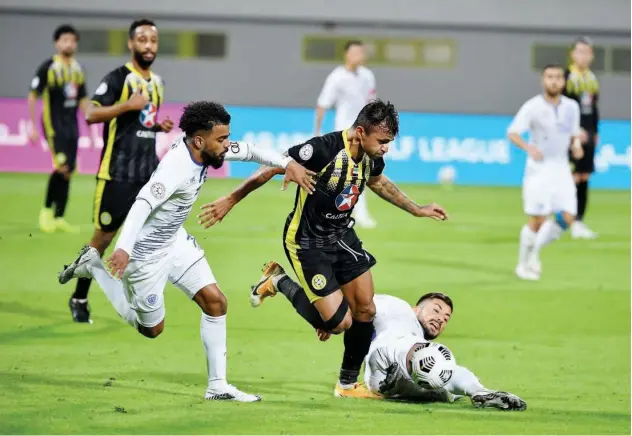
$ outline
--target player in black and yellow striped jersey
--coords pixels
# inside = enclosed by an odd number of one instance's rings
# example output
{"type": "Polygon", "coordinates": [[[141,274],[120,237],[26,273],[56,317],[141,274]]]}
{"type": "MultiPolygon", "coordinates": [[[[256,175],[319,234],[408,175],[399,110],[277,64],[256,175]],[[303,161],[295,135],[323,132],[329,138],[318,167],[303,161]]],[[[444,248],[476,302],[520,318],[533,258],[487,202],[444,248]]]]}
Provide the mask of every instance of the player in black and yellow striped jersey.
{"type": "MultiPolygon", "coordinates": [[[[173,122],[167,118],[161,124],[157,120],[158,111],[164,99],[164,85],[162,79],[150,69],[158,50],[158,31],[154,22],[147,19],[133,21],[129,29],[128,47],[132,55],[131,61],[107,74],[98,86],[90,104],[86,118],[89,123],[104,123],[104,146],[99,167],[93,208],[94,234],[89,244],[103,254],[123,223],[140,190],[150,178],[159,163],[156,153],[156,133],[169,132],[173,126],[173,122]]],[[[90,283],[90,279],[79,279],[75,291],[70,301],[70,310],[76,322],[90,322],[87,298],[90,283]]]]}
{"type": "Polygon", "coordinates": [[[571,234],[572,238],[593,239],[598,235],[584,224],[583,220],[587,205],[588,197],[589,179],[595,168],[594,158],[599,139],[598,129],[599,119],[599,83],[595,74],[591,71],[590,67],[594,58],[592,40],[582,37],[575,41],[571,54],[572,62],[566,72],[566,84],[564,95],[577,101],[580,107],[581,140],[584,151],[582,159],[571,158],[577,191],[577,216],[571,227],[571,234]]]}
{"type": "Polygon", "coordinates": [[[33,143],[38,143],[40,138],[37,127],[36,112],[36,102],[41,97],[43,101],[42,120],[42,128],[53,159],[53,170],[49,179],[44,208],[40,211],[39,222],[40,229],[47,234],[55,231],[78,232],[77,228],[68,224],[64,218],[65,211],[68,199],[70,179],[75,168],[79,138],[77,118],[77,108],[80,106],[85,115],[88,104],[86,93],[84,70],[75,58],[79,36],[78,32],[71,25],[61,25],[55,31],[53,37],[56,53],[41,64],[31,82],[28,100],[30,116],[33,128],[29,137],[33,143]]]}
{"type": "MultiPolygon", "coordinates": [[[[311,139],[288,150],[289,156],[308,169],[317,173],[317,183],[313,195],[297,189],[294,207],[286,222],[283,239],[286,254],[302,287],[299,292],[294,292],[290,300],[299,314],[315,328],[324,332],[339,333],[345,331],[344,341],[345,349],[336,395],[353,397],[362,390],[357,381],[360,368],[369,348],[373,332],[372,320],[375,314],[373,279],[370,270],[377,260],[367,252],[353,229],[354,221],[350,214],[366,186],[385,200],[417,217],[430,217],[441,220],[447,219],[445,211],[438,205],[420,206],[405,196],[383,173],[385,165],[383,157],[399,130],[398,114],[392,104],[376,100],[363,107],[351,128],[311,139]]],[[[281,171],[264,167],[254,174],[230,195],[203,207],[207,210],[200,215],[203,224],[207,227],[222,219],[235,204],[281,171]]],[[[252,290],[251,301],[256,307],[263,297],[275,294],[277,289],[274,279],[282,275],[282,268],[276,262],[268,263],[261,282],[252,290]]]]}

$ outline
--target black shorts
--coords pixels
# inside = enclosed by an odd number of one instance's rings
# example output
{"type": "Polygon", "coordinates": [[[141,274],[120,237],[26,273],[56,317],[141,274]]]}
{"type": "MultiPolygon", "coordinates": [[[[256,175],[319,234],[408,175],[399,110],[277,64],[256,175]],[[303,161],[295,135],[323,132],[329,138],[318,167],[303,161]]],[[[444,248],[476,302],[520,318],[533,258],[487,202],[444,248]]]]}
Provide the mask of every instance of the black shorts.
{"type": "Polygon", "coordinates": [[[145,184],[135,184],[113,181],[107,181],[98,179],[94,200],[94,211],[93,220],[95,228],[107,232],[115,232],[121,227],[139,192],[145,184]]]}
{"type": "Polygon", "coordinates": [[[594,135],[591,134],[589,142],[583,145],[584,154],[582,159],[576,160],[571,155],[570,159],[572,167],[574,173],[593,173],[595,170],[595,164],[594,160],[595,154],[595,148],[594,135]]]}
{"type": "Polygon", "coordinates": [[[60,169],[64,166],[67,166],[71,172],[75,169],[76,165],[78,146],[78,137],[56,135],[46,137],[52,156],[54,169],[60,169]]]}
{"type": "Polygon", "coordinates": [[[376,264],[376,260],[371,254],[364,250],[361,242],[352,228],[346,233],[342,239],[335,244],[319,248],[302,249],[298,245],[286,242],[284,233],[284,246],[286,255],[311,303],[321,298],[331,294],[339,289],[341,285],[349,283],[369,270],[376,264]]]}

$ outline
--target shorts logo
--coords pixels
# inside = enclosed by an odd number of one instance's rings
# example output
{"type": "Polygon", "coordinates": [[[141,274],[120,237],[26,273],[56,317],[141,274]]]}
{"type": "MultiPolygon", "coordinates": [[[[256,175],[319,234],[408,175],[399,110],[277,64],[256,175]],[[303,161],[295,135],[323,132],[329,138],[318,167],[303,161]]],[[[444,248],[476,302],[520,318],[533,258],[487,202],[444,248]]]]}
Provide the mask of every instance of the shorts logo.
{"type": "Polygon", "coordinates": [[[303,161],[307,161],[308,160],[312,157],[313,153],[313,148],[311,144],[304,144],[299,151],[299,156],[303,161]]]}
{"type": "Polygon", "coordinates": [[[146,105],[144,109],[140,112],[139,119],[141,123],[144,127],[149,128],[153,127],[156,123],[157,110],[157,106],[151,102],[146,105]]]}
{"type": "Polygon", "coordinates": [[[155,182],[151,185],[150,189],[152,194],[156,199],[160,200],[164,198],[165,196],[166,190],[165,185],[159,182],[155,182]]]}
{"type": "Polygon", "coordinates": [[[321,274],[314,275],[311,281],[312,287],[316,290],[321,290],[326,287],[327,282],[326,278],[321,274]]]}
{"type": "Polygon", "coordinates": [[[357,201],[360,194],[359,188],[355,185],[351,185],[346,188],[336,197],[335,204],[338,210],[343,211],[347,211],[353,208],[357,201]]]}
{"type": "Polygon", "coordinates": [[[100,220],[103,225],[108,225],[112,223],[112,215],[107,212],[102,212],[100,215],[100,220]]]}
{"type": "Polygon", "coordinates": [[[103,82],[96,88],[95,95],[103,95],[107,92],[108,88],[108,87],[107,83],[103,82]]]}
{"type": "Polygon", "coordinates": [[[158,296],[155,294],[151,294],[147,296],[146,301],[149,306],[153,306],[157,303],[158,299],[158,296]]]}
{"type": "Polygon", "coordinates": [[[67,162],[67,158],[65,154],[61,152],[56,154],[55,153],[54,159],[57,165],[63,165],[67,162]]]}

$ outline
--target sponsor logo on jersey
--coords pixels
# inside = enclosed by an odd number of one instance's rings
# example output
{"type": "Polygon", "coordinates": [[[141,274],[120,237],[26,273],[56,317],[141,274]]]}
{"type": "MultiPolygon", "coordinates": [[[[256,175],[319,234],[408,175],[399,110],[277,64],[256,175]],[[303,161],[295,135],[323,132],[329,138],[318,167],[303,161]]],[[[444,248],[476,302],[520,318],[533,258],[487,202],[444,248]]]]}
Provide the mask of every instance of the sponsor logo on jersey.
{"type": "Polygon", "coordinates": [[[154,127],[156,123],[157,110],[157,106],[153,103],[149,102],[141,111],[139,117],[140,122],[144,127],[149,128],[154,127]]]}
{"type": "Polygon", "coordinates": [[[353,208],[357,201],[360,194],[359,188],[355,185],[350,185],[343,190],[343,192],[338,195],[335,201],[335,204],[338,210],[343,211],[347,211],[353,208]]]}
{"type": "Polygon", "coordinates": [[[344,213],[338,214],[327,213],[325,216],[325,218],[329,219],[334,220],[342,219],[348,217],[348,213],[344,213]]]}
{"type": "Polygon", "coordinates": [[[78,88],[76,84],[74,83],[67,83],[64,87],[64,92],[67,99],[76,99],[78,95],[78,88]]]}
{"type": "Polygon", "coordinates": [[[136,136],[140,138],[153,139],[156,137],[156,132],[144,130],[140,130],[136,132],[136,136]]]}

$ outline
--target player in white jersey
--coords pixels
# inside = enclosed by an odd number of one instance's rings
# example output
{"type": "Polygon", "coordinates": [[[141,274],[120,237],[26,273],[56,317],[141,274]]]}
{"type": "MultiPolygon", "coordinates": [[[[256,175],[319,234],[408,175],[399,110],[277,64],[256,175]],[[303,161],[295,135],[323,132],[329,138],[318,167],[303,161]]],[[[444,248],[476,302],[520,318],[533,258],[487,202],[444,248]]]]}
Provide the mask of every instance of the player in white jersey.
{"type": "MultiPolygon", "coordinates": [[[[322,121],[325,111],[333,107],[335,108],[335,114],[334,131],[341,131],[348,128],[353,124],[362,108],[370,101],[376,97],[376,83],[374,73],[363,65],[366,57],[364,44],[360,41],[349,41],[345,47],[345,60],[344,65],[336,67],[327,77],[317,101],[315,127],[315,136],[320,136],[322,121]]],[[[374,228],[376,223],[370,214],[367,206],[366,193],[359,197],[354,210],[354,216],[358,225],[364,228],[374,228]]]]}
{"type": "Polygon", "coordinates": [[[195,102],[186,107],[180,121],[180,127],[186,135],[177,140],[162,160],[149,181],[141,190],[127,217],[113,254],[108,260],[112,276],[102,262],[96,249],[86,246],[74,262],[59,274],[59,283],[65,283],[75,277],[95,278],[121,317],[146,337],[155,338],[163,331],[165,322],[164,287],[168,281],[180,289],[202,309],[201,334],[208,364],[208,386],[204,397],[209,400],[233,400],[243,402],[259,401],[261,397],[242,392],[226,382],[226,319],[227,303],[204,256],[204,252],[182,226],[189,214],[205,181],[208,167],[219,168],[225,159],[257,162],[269,166],[286,168],[286,183],[290,179],[312,193],[313,189],[311,177],[315,174],[275,151],[258,149],[247,144],[228,141],[230,117],[222,105],[209,102],[195,102]]]}
{"type": "Polygon", "coordinates": [[[573,223],[577,210],[576,189],[568,159],[569,145],[574,159],[581,159],[583,152],[580,139],[580,110],[577,102],[562,95],[565,84],[564,67],[557,65],[550,65],[545,67],[542,73],[542,81],[543,93],[532,98],[523,104],[508,129],[508,137],[516,145],[528,153],[523,182],[523,207],[528,220],[521,230],[518,264],[515,271],[518,277],[525,280],[539,280],[541,272],[540,251],[544,246],[559,238],[566,229],[573,223]],[[529,132],[529,142],[525,142],[522,137],[525,132],[529,132]]]}
{"type": "MultiPolygon", "coordinates": [[[[364,380],[366,387],[359,383],[354,388],[344,392],[346,397],[381,399],[388,398],[423,401],[452,401],[460,396],[469,396],[475,406],[515,410],[524,410],[527,406],[519,397],[505,392],[489,390],[483,386],[473,373],[466,368],[459,366],[446,386],[439,390],[425,390],[413,382],[407,370],[408,357],[417,344],[433,340],[443,332],[453,313],[453,302],[447,295],[440,293],[429,293],[422,296],[413,308],[404,300],[388,295],[374,295],[376,313],[373,323],[375,330],[375,335],[365,361],[365,369],[364,380]]],[[[275,263],[274,273],[265,274],[253,289],[259,289],[258,293],[250,292],[251,305],[258,308],[265,299],[281,293],[291,302],[305,292],[302,287],[288,276],[280,265],[275,263]]],[[[331,333],[317,329],[318,338],[324,342],[330,338],[331,333]]],[[[336,390],[336,396],[342,396],[336,390]]]]}

